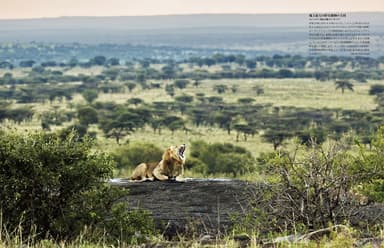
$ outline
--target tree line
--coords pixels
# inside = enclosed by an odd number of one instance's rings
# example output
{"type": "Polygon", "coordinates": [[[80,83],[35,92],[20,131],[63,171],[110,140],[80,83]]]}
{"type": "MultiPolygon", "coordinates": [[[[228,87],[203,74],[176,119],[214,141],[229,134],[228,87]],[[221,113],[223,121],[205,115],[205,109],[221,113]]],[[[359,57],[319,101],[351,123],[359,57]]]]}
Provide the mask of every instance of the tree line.
{"type": "MultiPolygon", "coordinates": [[[[277,55],[270,57],[263,56],[251,58],[247,58],[243,55],[233,55],[215,54],[209,57],[195,57],[181,61],[177,61],[170,59],[165,60],[151,59],[145,59],[121,62],[121,59],[115,57],[107,58],[101,55],[93,57],[84,61],[73,58],[66,62],[62,62],[48,61],[39,63],[33,60],[24,60],[19,62],[19,67],[27,68],[31,68],[31,73],[27,77],[21,78],[14,78],[11,72],[0,78],[0,84],[17,84],[55,82],[72,82],[81,81],[81,75],[77,76],[64,75],[61,70],[50,68],[70,68],[78,66],[85,68],[96,66],[102,66],[106,68],[102,74],[98,75],[99,78],[106,78],[110,80],[132,80],[142,76],[146,79],[155,79],[195,78],[206,79],[235,78],[312,78],[322,81],[336,79],[353,79],[359,82],[366,82],[367,79],[382,79],[383,75],[380,65],[384,62],[382,58],[377,59],[360,57],[353,58],[339,57],[308,57],[285,55],[277,55]],[[184,63],[191,65],[195,65],[199,68],[192,71],[183,71],[180,65],[184,63]],[[208,71],[204,66],[210,67],[214,65],[220,65],[222,70],[214,71],[208,71]],[[150,66],[159,64],[164,66],[160,69],[156,69],[150,66]],[[139,64],[139,68],[134,67],[135,64],[139,64]],[[235,63],[238,66],[230,66],[235,63]]],[[[11,70],[17,66],[6,61],[0,62],[0,68],[11,70]]]]}

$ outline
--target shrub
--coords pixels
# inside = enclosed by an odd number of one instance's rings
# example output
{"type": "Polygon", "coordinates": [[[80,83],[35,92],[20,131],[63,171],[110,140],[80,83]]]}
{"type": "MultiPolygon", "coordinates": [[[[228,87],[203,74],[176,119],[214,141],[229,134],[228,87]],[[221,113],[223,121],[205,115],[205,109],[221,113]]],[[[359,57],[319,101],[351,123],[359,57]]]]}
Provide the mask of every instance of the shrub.
{"type": "Polygon", "coordinates": [[[369,94],[372,95],[378,95],[382,93],[384,93],[384,85],[379,84],[376,84],[372,85],[369,91],[369,94]]]}
{"type": "Polygon", "coordinates": [[[182,89],[186,88],[189,83],[190,85],[190,81],[186,79],[178,79],[174,81],[174,86],[180,89],[182,89]]]}
{"type": "Polygon", "coordinates": [[[202,161],[197,158],[191,156],[186,159],[184,167],[188,170],[192,170],[198,173],[206,174],[206,166],[202,161]]]}
{"type": "Polygon", "coordinates": [[[241,147],[226,143],[222,144],[218,143],[215,143],[211,145],[206,143],[203,141],[197,141],[192,143],[191,150],[191,157],[200,161],[204,164],[206,169],[203,171],[200,163],[198,167],[200,171],[206,174],[222,173],[231,174],[235,177],[239,175],[242,175],[253,170],[255,162],[250,152],[245,149],[241,147]]]}
{"type": "Polygon", "coordinates": [[[287,222],[296,223],[303,223],[310,227],[326,227],[329,222],[337,223],[347,217],[344,212],[349,202],[344,200],[349,197],[347,193],[355,182],[355,178],[351,175],[351,156],[347,153],[344,145],[340,143],[335,143],[326,148],[319,146],[312,146],[308,148],[298,146],[293,154],[277,155],[275,159],[270,161],[273,169],[269,172],[278,174],[283,188],[280,197],[280,201],[279,210],[283,216],[294,216],[287,222]]]}
{"type": "Polygon", "coordinates": [[[139,164],[143,162],[153,162],[160,161],[162,157],[163,150],[150,143],[135,143],[121,146],[113,153],[113,157],[116,163],[118,168],[133,168],[139,164]]]}
{"type": "Polygon", "coordinates": [[[370,201],[384,202],[384,164],[383,160],[384,156],[384,126],[377,131],[371,142],[371,147],[367,149],[365,145],[360,145],[360,153],[356,160],[354,164],[354,172],[359,175],[360,185],[361,192],[367,196],[370,201]]]}
{"type": "Polygon", "coordinates": [[[373,138],[371,147],[359,144],[360,154],[356,154],[356,150],[349,150],[349,145],[343,141],[331,142],[321,145],[313,144],[309,146],[298,144],[292,152],[281,151],[273,153],[263,153],[258,159],[259,168],[268,183],[260,183],[251,190],[253,197],[250,202],[254,209],[250,212],[243,215],[234,216],[236,231],[245,232],[252,231],[261,234],[266,234],[281,230],[282,225],[288,231],[296,231],[311,229],[326,228],[332,225],[348,222],[353,223],[358,227],[369,228],[380,222],[376,222],[377,215],[373,214],[369,219],[360,219],[355,223],[356,213],[364,208],[359,207],[360,203],[379,202],[384,202],[384,127],[381,127],[373,138]]]}
{"type": "Polygon", "coordinates": [[[97,100],[98,95],[98,91],[95,89],[86,89],[88,90],[84,90],[82,93],[83,98],[89,103],[92,103],[96,98],[97,100]]]}
{"type": "Polygon", "coordinates": [[[326,135],[325,131],[321,128],[314,128],[307,130],[303,130],[297,133],[297,135],[302,145],[303,144],[304,144],[308,146],[314,144],[318,145],[323,143],[326,139],[326,135]]]}
{"type": "MultiPolygon", "coordinates": [[[[86,226],[103,233],[112,240],[118,239],[122,242],[131,242],[133,233],[127,232],[128,237],[121,238],[108,223],[116,221],[123,216],[132,220],[124,224],[143,233],[152,233],[153,229],[151,222],[143,224],[141,218],[148,219],[145,214],[138,216],[137,212],[123,212],[121,204],[117,205],[116,200],[127,194],[123,189],[110,186],[104,182],[112,176],[113,166],[112,160],[108,155],[92,150],[93,142],[88,138],[79,139],[73,132],[62,138],[58,134],[34,133],[21,134],[14,132],[0,132],[0,204],[2,223],[6,230],[20,230],[27,237],[35,234],[39,237],[44,238],[50,235],[55,239],[70,239],[79,235],[86,226]]],[[[123,232],[128,227],[124,226],[120,228],[123,232]]]]}

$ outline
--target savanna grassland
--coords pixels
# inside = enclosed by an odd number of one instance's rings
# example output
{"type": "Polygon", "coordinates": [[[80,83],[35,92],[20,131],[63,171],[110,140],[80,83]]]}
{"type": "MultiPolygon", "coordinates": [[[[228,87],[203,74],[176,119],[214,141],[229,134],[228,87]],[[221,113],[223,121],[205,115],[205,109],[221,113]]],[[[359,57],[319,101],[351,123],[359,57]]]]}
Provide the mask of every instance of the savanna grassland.
{"type": "Polygon", "coordinates": [[[259,201],[252,202],[254,212],[238,217],[227,237],[220,236],[211,244],[215,247],[237,247],[241,244],[235,238],[240,234],[246,237],[252,247],[261,246],[266,238],[270,241],[284,233],[308,233],[325,228],[330,235],[318,240],[305,239],[304,243],[288,244],[289,247],[315,246],[331,244],[336,247],[354,245],[365,236],[383,238],[379,219],[371,218],[353,223],[355,210],[368,206],[379,206],[383,201],[384,166],[382,161],[384,140],[384,107],[383,58],[309,57],[282,55],[250,58],[240,54],[234,55],[214,54],[210,56],[189,58],[181,61],[149,59],[139,59],[123,62],[116,58],[107,58],[102,55],[82,60],[73,59],[63,62],[22,60],[17,66],[7,62],[0,63],[0,106],[2,157],[0,179],[9,187],[2,192],[8,200],[2,202],[5,225],[0,222],[0,246],[18,246],[26,241],[21,236],[26,235],[34,247],[55,246],[93,247],[137,245],[141,243],[163,243],[169,246],[198,247],[202,245],[200,238],[189,240],[181,235],[176,243],[169,242],[156,231],[149,212],[130,212],[124,203],[115,201],[128,193],[102,183],[113,177],[128,177],[134,166],[143,161],[159,160],[164,149],[173,144],[187,143],[186,177],[221,177],[241,179],[267,185],[259,201]],[[21,215],[26,216],[25,223],[16,221],[21,215]],[[326,229],[335,225],[343,230],[326,229]],[[45,219],[50,219],[50,225],[46,224],[45,219]],[[26,225],[31,231],[22,230],[26,225]]]}
{"type": "MultiPolygon", "coordinates": [[[[368,112],[376,108],[375,96],[369,94],[370,86],[376,84],[381,84],[381,80],[370,80],[366,83],[354,83],[354,91],[348,91],[342,94],[340,90],[336,90],[334,80],[320,81],[310,78],[281,79],[275,78],[271,79],[203,79],[198,87],[190,85],[183,89],[176,89],[175,96],[186,95],[194,96],[203,93],[206,97],[215,96],[222,97],[225,103],[237,103],[240,98],[253,98],[254,102],[246,108],[252,109],[252,105],[264,104],[282,108],[287,107],[322,109],[354,110],[368,112]],[[238,89],[234,92],[229,90],[219,95],[214,89],[214,85],[223,84],[229,87],[236,85],[238,89]],[[265,93],[258,95],[252,90],[256,86],[263,88],[265,93]]],[[[147,142],[157,144],[160,148],[176,143],[189,143],[196,140],[205,140],[211,143],[218,142],[235,143],[250,150],[255,157],[262,152],[269,152],[273,150],[272,146],[266,142],[257,134],[246,141],[240,140],[236,142],[236,133],[234,132],[228,135],[226,131],[215,126],[205,127],[193,127],[192,123],[187,122],[188,132],[178,130],[173,134],[168,130],[163,130],[161,135],[155,134],[149,126],[145,126],[126,136],[122,142],[147,142]]],[[[169,96],[164,89],[165,85],[172,84],[172,80],[163,80],[149,80],[160,84],[160,89],[144,89],[137,87],[130,92],[125,88],[124,92],[114,93],[99,93],[94,102],[113,102],[122,105],[132,98],[140,98],[147,104],[160,101],[169,102],[174,102],[173,97],[169,96]]],[[[19,129],[41,129],[41,122],[40,115],[46,111],[63,110],[74,111],[77,105],[87,104],[81,94],[74,94],[73,99],[69,100],[37,103],[14,103],[14,107],[25,106],[31,106],[35,113],[31,120],[18,123],[11,121],[6,121],[1,125],[19,129]]],[[[96,75],[102,73],[103,68],[99,66],[85,69],[78,67],[68,70],[64,70],[64,75],[96,75]]],[[[113,151],[117,145],[113,139],[107,139],[95,124],[89,128],[97,132],[98,144],[109,151],[113,151]]],[[[29,72],[25,69],[11,70],[15,76],[23,76],[29,72]]],[[[62,125],[56,125],[52,127],[53,130],[62,128],[71,124],[71,122],[67,122],[62,125]]],[[[160,68],[165,65],[154,65],[153,68],[160,68]]],[[[2,70],[1,75],[10,71],[2,70]]]]}

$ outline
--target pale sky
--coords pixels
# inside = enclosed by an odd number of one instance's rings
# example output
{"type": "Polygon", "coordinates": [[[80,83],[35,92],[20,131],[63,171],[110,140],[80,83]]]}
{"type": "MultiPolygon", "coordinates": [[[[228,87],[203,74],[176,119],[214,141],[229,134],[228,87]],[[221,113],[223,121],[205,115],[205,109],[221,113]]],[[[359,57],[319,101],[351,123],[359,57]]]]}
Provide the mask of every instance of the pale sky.
{"type": "Polygon", "coordinates": [[[345,12],[368,11],[384,11],[384,0],[0,0],[0,19],[38,18],[43,17],[78,16],[125,16],[148,15],[187,14],[206,13],[300,13],[319,12],[334,11],[345,12]]]}

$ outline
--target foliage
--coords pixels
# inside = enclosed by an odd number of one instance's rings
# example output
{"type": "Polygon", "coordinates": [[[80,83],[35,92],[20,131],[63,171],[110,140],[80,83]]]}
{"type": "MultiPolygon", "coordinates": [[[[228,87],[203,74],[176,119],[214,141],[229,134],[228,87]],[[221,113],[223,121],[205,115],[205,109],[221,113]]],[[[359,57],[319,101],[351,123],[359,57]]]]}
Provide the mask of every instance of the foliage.
{"type": "Polygon", "coordinates": [[[308,130],[304,130],[298,133],[297,135],[302,145],[303,144],[304,144],[308,146],[315,144],[322,144],[326,139],[326,135],[325,130],[324,130],[321,128],[312,128],[308,130]]]}
{"type": "Polygon", "coordinates": [[[97,56],[93,57],[95,58],[90,59],[89,63],[92,65],[97,65],[101,66],[105,64],[106,62],[106,57],[104,56],[99,55],[97,56]]]}
{"type": "Polygon", "coordinates": [[[179,102],[188,103],[189,103],[193,102],[193,98],[194,100],[193,96],[187,95],[183,95],[175,97],[175,100],[179,102]]]}
{"type": "Polygon", "coordinates": [[[98,95],[98,91],[94,89],[86,89],[88,90],[84,90],[82,93],[83,98],[89,103],[92,103],[96,98],[97,100],[98,95]]]}
{"type": "Polygon", "coordinates": [[[163,118],[162,123],[165,126],[172,132],[172,136],[174,133],[174,131],[179,130],[185,128],[185,121],[181,118],[177,116],[167,116],[163,118]]]}
{"type": "Polygon", "coordinates": [[[370,201],[384,202],[384,139],[384,125],[377,132],[371,142],[371,146],[368,150],[364,145],[360,145],[360,153],[355,162],[354,172],[359,174],[360,185],[360,189],[363,194],[367,195],[370,201]]]}
{"type": "Polygon", "coordinates": [[[277,130],[269,129],[263,134],[262,135],[263,139],[268,142],[273,144],[273,145],[274,150],[278,150],[276,149],[283,144],[284,140],[285,140],[293,136],[293,134],[292,133],[285,130],[277,130]]]}
{"type": "Polygon", "coordinates": [[[247,98],[242,98],[238,99],[238,102],[241,104],[248,105],[252,104],[255,100],[254,98],[250,97],[245,97],[247,98]]]}
{"type": "Polygon", "coordinates": [[[89,124],[93,124],[98,122],[98,117],[97,110],[94,108],[90,106],[82,106],[78,108],[77,113],[80,124],[83,125],[88,126],[89,124]]]}
{"type": "Polygon", "coordinates": [[[353,84],[347,81],[343,80],[339,80],[335,82],[336,87],[335,87],[337,91],[337,89],[341,89],[342,94],[344,94],[345,90],[347,89],[351,91],[353,91],[353,84]]]}
{"type": "Polygon", "coordinates": [[[384,93],[384,85],[379,84],[375,84],[371,86],[369,92],[370,95],[378,95],[382,93],[384,93]]]}
{"type": "Polygon", "coordinates": [[[173,84],[168,84],[165,86],[165,90],[168,95],[172,97],[173,97],[175,93],[174,86],[173,84]]]}
{"type": "Polygon", "coordinates": [[[25,106],[20,107],[16,108],[9,108],[9,104],[0,102],[0,121],[7,119],[12,120],[20,124],[22,121],[31,120],[34,114],[34,112],[31,107],[25,106]]]}
{"type": "Polygon", "coordinates": [[[194,161],[198,166],[196,167],[199,172],[209,175],[209,174],[220,173],[231,174],[235,177],[239,175],[243,175],[254,170],[254,165],[255,161],[251,155],[246,149],[226,143],[225,144],[215,143],[211,145],[203,141],[196,141],[192,143],[191,150],[191,157],[202,162],[194,161]],[[205,165],[205,169],[203,171],[201,162],[205,165]]]}
{"type": "Polygon", "coordinates": [[[174,81],[174,86],[180,89],[182,89],[186,88],[189,83],[190,85],[190,81],[185,79],[178,79],[174,81]]]}
{"type": "Polygon", "coordinates": [[[248,135],[254,135],[256,133],[255,129],[252,125],[244,124],[236,124],[235,126],[234,124],[234,128],[237,132],[236,141],[240,141],[239,140],[240,135],[242,132],[244,141],[248,141],[247,140],[248,135]]]}
{"type": "MultiPolygon", "coordinates": [[[[69,135],[71,134],[69,133],[75,132],[79,137],[81,139],[86,136],[88,136],[93,138],[97,137],[95,133],[89,133],[88,130],[88,126],[80,123],[78,124],[71,125],[59,131],[59,133],[60,137],[64,139],[66,137],[69,135]]],[[[43,128],[44,127],[44,123],[42,123],[43,128]]]]}
{"type": "Polygon", "coordinates": [[[53,133],[29,133],[21,134],[14,132],[0,132],[0,182],[2,186],[0,190],[0,208],[2,212],[2,224],[8,230],[20,229],[26,237],[32,233],[42,238],[49,236],[70,239],[79,235],[86,226],[106,233],[109,238],[115,242],[119,239],[123,242],[130,242],[134,234],[132,229],[146,233],[152,233],[153,229],[151,222],[143,222],[148,215],[142,215],[135,212],[126,212],[126,206],[116,204],[116,200],[127,194],[124,190],[110,186],[104,182],[112,176],[113,166],[111,158],[104,153],[93,151],[93,142],[86,137],[81,140],[73,133],[63,138],[53,133]],[[121,226],[108,225],[108,223],[121,221],[121,217],[129,221],[121,226]],[[115,231],[117,227],[124,231],[128,230],[124,237],[115,231]]]}
{"type": "Polygon", "coordinates": [[[49,128],[49,125],[62,125],[64,122],[71,121],[74,116],[74,113],[72,112],[67,112],[61,109],[60,110],[58,106],[55,106],[54,105],[53,110],[46,111],[41,114],[40,117],[42,125],[48,128],[49,128]]]}
{"type": "Polygon", "coordinates": [[[221,94],[225,93],[228,89],[228,86],[223,84],[217,84],[219,85],[215,85],[213,88],[213,90],[217,91],[217,93],[221,94]]]}
{"type": "Polygon", "coordinates": [[[98,226],[98,230],[107,230],[106,238],[107,243],[112,244],[120,245],[121,243],[130,244],[139,244],[148,241],[148,235],[152,235],[156,233],[155,225],[152,216],[148,211],[140,209],[135,209],[127,212],[127,207],[125,203],[121,202],[113,205],[110,210],[109,214],[98,226]]]}
{"type": "MultiPolygon", "coordinates": [[[[364,195],[368,196],[368,201],[383,202],[384,163],[382,159],[384,155],[384,126],[378,130],[373,140],[371,148],[359,144],[360,148],[360,153],[351,152],[343,140],[335,142],[331,142],[321,145],[315,143],[302,145],[298,143],[292,152],[283,151],[262,154],[258,159],[259,171],[266,179],[266,183],[257,183],[251,202],[253,209],[243,216],[239,215],[235,216],[235,231],[246,232],[250,231],[265,234],[272,232],[280,232],[283,226],[285,231],[293,232],[299,232],[318,229],[349,222],[355,218],[356,212],[363,200],[367,202],[364,195]]],[[[359,219],[358,227],[365,227],[372,224],[359,219]]]]}
{"type": "Polygon", "coordinates": [[[120,106],[113,105],[111,106],[100,106],[104,108],[100,118],[100,127],[106,136],[107,137],[114,137],[118,145],[120,141],[120,139],[134,131],[135,127],[136,128],[142,127],[145,123],[149,121],[149,117],[146,109],[140,109],[138,108],[134,109],[130,109],[120,106]]]}
{"type": "Polygon", "coordinates": [[[131,98],[127,100],[127,103],[132,104],[136,106],[141,104],[144,103],[144,100],[140,98],[134,98],[136,97],[132,98],[131,98]]]}
{"type": "Polygon", "coordinates": [[[132,93],[132,90],[136,88],[137,84],[133,82],[128,82],[124,85],[126,85],[130,93],[131,91],[132,93]]]}
{"type": "Polygon", "coordinates": [[[113,158],[116,163],[118,168],[133,168],[139,164],[143,162],[157,162],[161,160],[163,152],[163,150],[152,144],[148,143],[131,143],[133,144],[124,145],[120,146],[113,154],[113,158]]]}
{"type": "Polygon", "coordinates": [[[277,153],[275,158],[270,161],[273,168],[269,173],[278,175],[282,187],[281,191],[279,209],[282,215],[290,216],[288,221],[290,225],[297,223],[302,223],[311,228],[326,227],[329,222],[334,223],[339,223],[346,218],[347,206],[351,201],[344,200],[349,197],[348,193],[352,186],[356,183],[356,179],[352,172],[352,158],[347,152],[345,146],[341,143],[335,143],[326,148],[318,146],[314,146],[307,148],[298,146],[293,153],[280,155],[277,153]]]}

